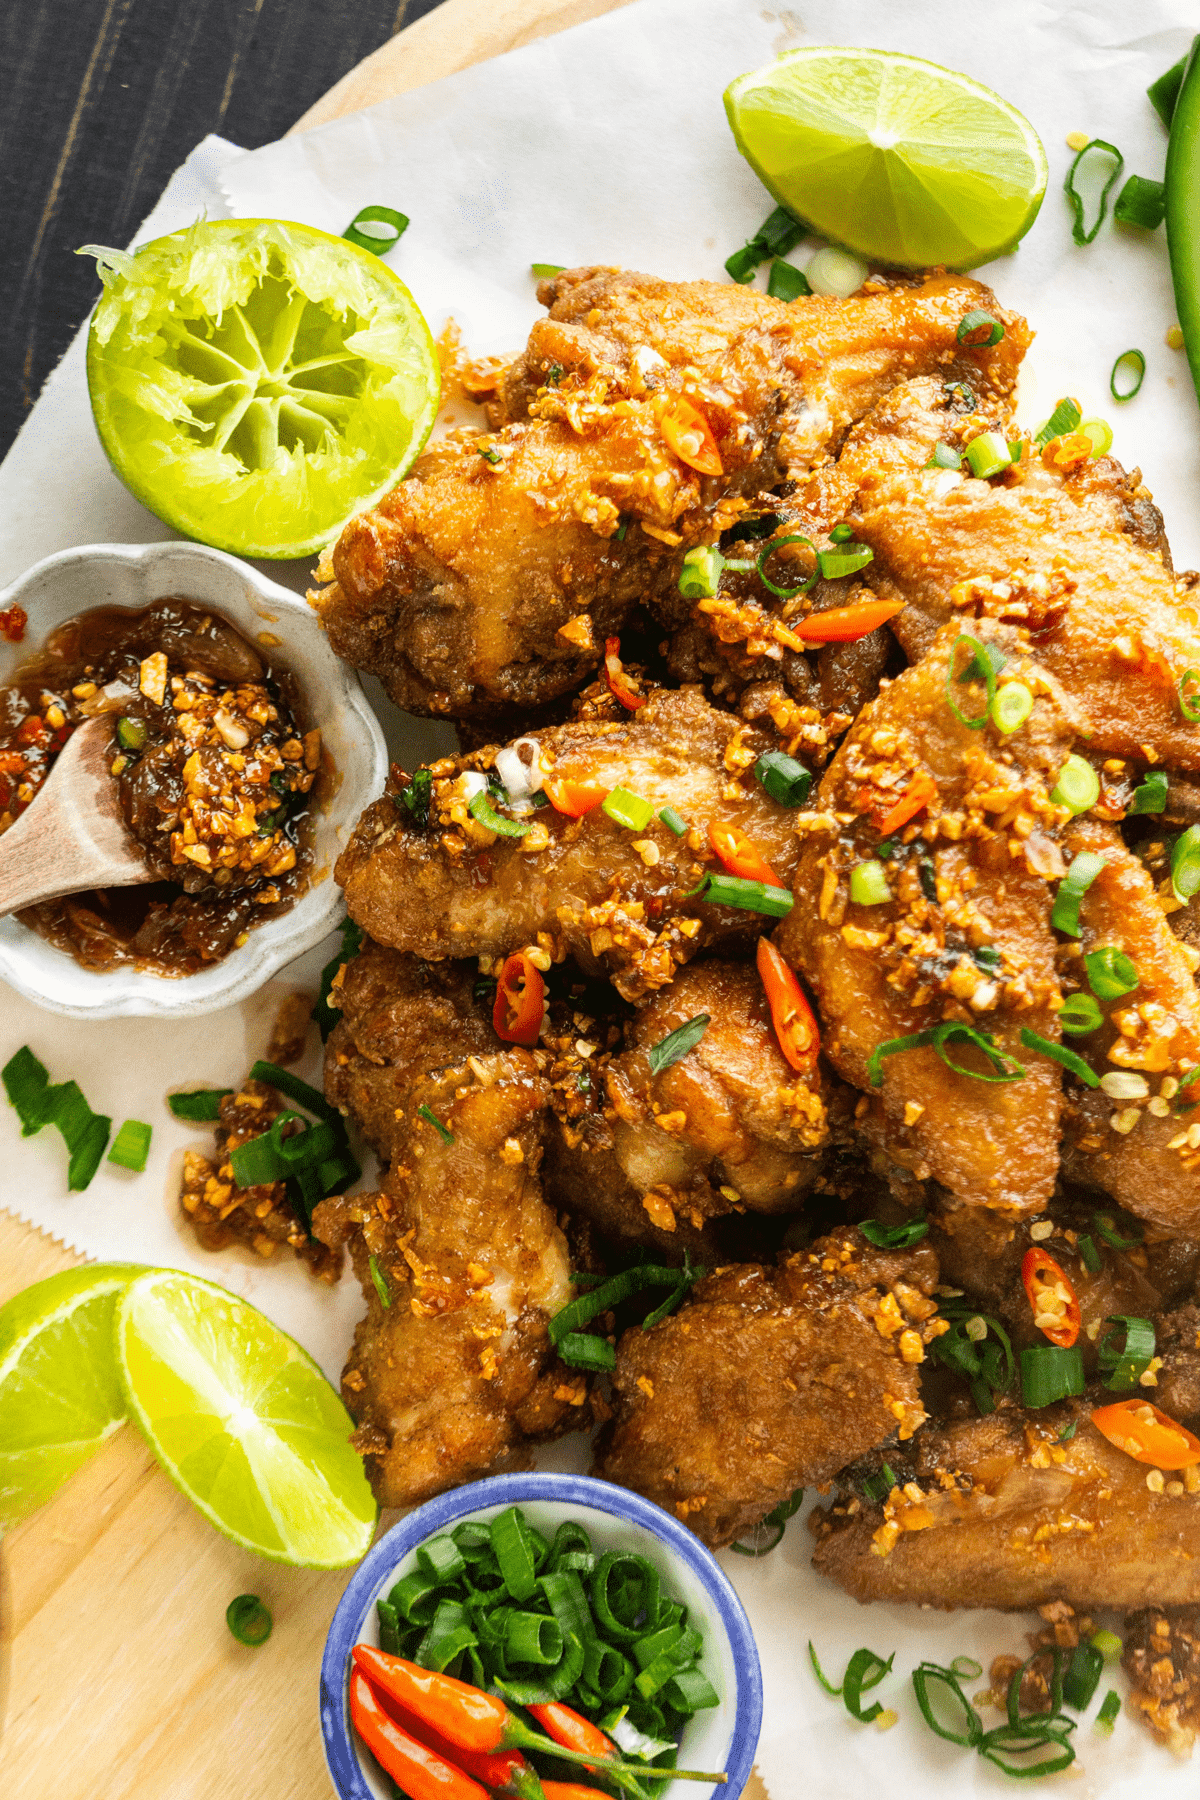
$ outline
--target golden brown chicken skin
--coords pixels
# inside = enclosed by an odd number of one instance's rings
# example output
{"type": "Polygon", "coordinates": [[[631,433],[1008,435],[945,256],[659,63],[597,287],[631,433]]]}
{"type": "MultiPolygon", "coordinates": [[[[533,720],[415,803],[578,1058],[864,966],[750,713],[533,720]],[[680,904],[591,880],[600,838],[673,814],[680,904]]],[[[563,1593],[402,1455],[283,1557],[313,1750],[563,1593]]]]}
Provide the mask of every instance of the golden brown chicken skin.
{"type": "Polygon", "coordinates": [[[407,1506],[485,1474],[539,1442],[586,1424],[586,1380],[558,1363],[548,1340],[548,1320],[572,1298],[566,1245],[539,1183],[540,1138],[549,1085],[530,1051],[512,1049],[466,1062],[408,1088],[407,1143],[400,1148],[381,1192],[328,1199],[315,1210],[314,1231],[331,1248],[348,1243],[369,1310],[357,1329],[342,1381],[342,1396],[358,1428],[354,1437],[381,1505],[407,1506]]]}
{"type": "MultiPolygon", "coordinates": [[[[1056,1062],[1024,1050],[1023,1029],[1054,1039],[1059,993],[1049,921],[1052,878],[1064,868],[1055,838],[1068,814],[1048,799],[1070,742],[1056,692],[1013,635],[992,638],[1010,658],[1003,675],[1031,682],[1039,697],[1023,729],[1006,738],[991,723],[976,732],[957,720],[946,699],[955,630],[949,626],[923,661],[897,678],[860,715],[821,782],[817,811],[799,818],[805,836],[792,913],[775,934],[779,949],[813,986],[821,1016],[823,1048],[839,1074],[874,1097],[860,1128],[895,1166],[969,1204],[1014,1213],[1043,1208],[1057,1181],[1061,1072],[1056,1062]],[[946,1023],[988,1033],[1008,1064],[989,1065],[969,1043],[944,1046],[955,1063],[978,1074],[952,1071],[931,1045],[907,1048],[880,1061],[876,1084],[870,1060],[880,1046],[946,1023]],[[894,848],[878,874],[890,896],[861,903],[851,898],[851,873],[862,862],[878,862],[881,842],[894,848]],[[996,1081],[979,1077],[1010,1074],[1024,1066],[1024,1078],[996,1081]]],[[[954,684],[959,711],[969,720],[987,707],[981,683],[954,684]]]]}
{"type": "Polygon", "coordinates": [[[1194,1604],[1200,1600],[1200,1477],[1195,1470],[1166,1475],[1160,1492],[1147,1485],[1147,1466],[1115,1447],[1091,1424],[1087,1406],[1066,1403],[1032,1412],[1006,1405],[989,1417],[923,1431],[914,1442],[913,1479],[895,1488],[882,1508],[852,1498],[813,1516],[818,1538],[813,1565],[857,1600],[910,1603],[941,1608],[984,1607],[1018,1611],[1061,1600],[1088,1608],[1194,1604]],[[1074,1435],[1060,1437],[1074,1423],[1074,1435]]]}
{"type": "Polygon", "coordinates": [[[902,1254],[877,1251],[847,1227],[784,1259],[776,1270],[743,1263],[723,1270],[696,1285],[692,1302],[648,1332],[635,1327],[620,1339],[614,1387],[618,1415],[598,1446],[597,1473],[633,1489],[673,1512],[714,1548],[730,1542],[805,1484],[825,1482],[855,1457],[896,1437],[908,1440],[925,1419],[917,1377],[937,1274],[936,1260],[926,1247],[902,1254]]]}
{"type": "Polygon", "coordinates": [[[670,283],[624,271],[581,269],[559,275],[539,291],[550,312],[503,384],[499,432],[459,434],[434,446],[393,493],[349,525],[318,575],[330,584],[313,596],[337,653],[380,676],[393,699],[411,712],[464,718],[488,716],[513,703],[535,708],[581,685],[637,600],[675,590],[683,547],[713,540],[761,493],[806,472],[899,377],[932,370],[998,394],[1010,393],[1029,333],[1023,322],[1004,314],[1009,331],[995,350],[958,345],[957,326],[966,312],[981,305],[998,312],[994,297],[971,278],[941,274],[897,286],[876,279],[847,301],[815,296],[787,304],[736,284],[670,283]],[[699,454],[686,435],[699,414],[712,438],[699,454]]]}
{"type": "Polygon", "coordinates": [[[695,890],[721,866],[709,842],[710,825],[733,824],[750,838],[786,887],[799,855],[792,813],[769,798],[752,775],[753,760],[777,742],[772,735],[711,707],[697,690],[655,690],[639,710],[609,724],[580,721],[532,734],[553,788],[569,800],[572,783],[598,792],[623,787],[651,805],[652,817],[641,831],[617,823],[597,804],[577,819],[546,805],[528,818],[529,834],[521,839],[498,837],[468,815],[463,772],[495,767],[495,750],[435,765],[430,829],[418,829],[400,798],[386,797],[366,810],[336,868],[351,915],[376,941],[431,959],[473,956],[502,957],[544,937],[556,956],[569,952],[588,973],[608,972],[621,995],[631,999],[666,984],[680,966],[708,944],[751,940],[759,933],[759,915],[704,902],[695,890]],[[656,815],[671,806],[690,824],[686,836],[676,836],[656,815]]]}

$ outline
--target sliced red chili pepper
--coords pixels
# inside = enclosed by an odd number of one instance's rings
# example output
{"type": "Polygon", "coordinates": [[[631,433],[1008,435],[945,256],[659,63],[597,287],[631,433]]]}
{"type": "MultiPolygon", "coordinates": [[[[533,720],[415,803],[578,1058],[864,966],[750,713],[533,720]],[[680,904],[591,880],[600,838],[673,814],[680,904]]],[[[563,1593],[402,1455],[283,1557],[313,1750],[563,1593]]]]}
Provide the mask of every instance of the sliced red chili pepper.
{"type": "Polygon", "coordinates": [[[875,814],[875,820],[879,831],[884,837],[907,823],[937,797],[938,790],[936,782],[926,772],[917,772],[905,792],[894,806],[883,815],[875,814]]]}
{"type": "Polygon", "coordinates": [[[727,870],[738,877],[759,881],[778,888],[784,885],[750,839],[736,825],[717,823],[710,826],[709,836],[712,847],[727,870]]]}
{"type": "Polygon", "coordinates": [[[876,600],[817,612],[791,623],[791,629],[801,638],[809,642],[852,642],[870,634],[904,608],[904,602],[876,600]]]}
{"type": "Polygon", "coordinates": [[[556,778],[544,781],[544,790],[555,810],[569,817],[581,817],[604,802],[610,789],[567,777],[556,778]]]}
{"type": "Polygon", "coordinates": [[[488,1800],[486,1788],[407,1734],[384,1709],[371,1684],[359,1669],[354,1669],[350,1681],[350,1706],[352,1723],[360,1738],[381,1766],[412,1800],[488,1800]]]}
{"type": "Polygon", "coordinates": [[[39,744],[50,736],[50,731],[42,718],[36,715],[31,715],[22,721],[15,734],[16,742],[27,745],[39,744]]]}
{"type": "Polygon", "coordinates": [[[624,669],[620,657],[620,639],[615,637],[606,638],[605,649],[605,666],[607,683],[615,698],[628,710],[635,711],[646,703],[647,696],[638,692],[631,685],[631,679],[624,669]]]}
{"type": "Polygon", "coordinates": [[[802,1074],[810,1073],[816,1063],[820,1045],[817,1021],[793,971],[775,946],[765,937],[759,937],[756,956],[757,966],[770,1007],[774,1029],[782,1053],[792,1068],[802,1074]]]}
{"type": "Polygon", "coordinates": [[[25,774],[28,765],[24,756],[16,752],[0,752],[0,774],[21,776],[25,774]]]}
{"type": "Polygon", "coordinates": [[[669,447],[682,462],[704,474],[722,475],[723,463],[708,421],[698,408],[683,396],[677,396],[665,406],[659,417],[660,430],[669,447]]]}
{"type": "Polygon", "coordinates": [[[1164,1470],[1180,1470],[1200,1463],[1200,1439],[1171,1417],[1144,1399],[1131,1398],[1096,1409],[1091,1415],[1092,1422],[1109,1441],[1139,1462],[1147,1463],[1164,1470]]]}
{"type": "Polygon", "coordinates": [[[1026,1252],[1021,1268],[1022,1280],[1035,1319],[1044,1335],[1055,1345],[1068,1348],[1075,1343],[1080,1330],[1081,1316],[1078,1300],[1071,1282],[1057,1261],[1036,1244],[1026,1252]],[[1040,1323],[1043,1318],[1052,1318],[1053,1323],[1040,1323]]]}
{"type": "Polygon", "coordinates": [[[493,1028],[504,1041],[528,1046],[536,1043],[545,1011],[545,985],[540,972],[524,952],[517,952],[507,958],[498,981],[493,1013],[493,1028]]]}

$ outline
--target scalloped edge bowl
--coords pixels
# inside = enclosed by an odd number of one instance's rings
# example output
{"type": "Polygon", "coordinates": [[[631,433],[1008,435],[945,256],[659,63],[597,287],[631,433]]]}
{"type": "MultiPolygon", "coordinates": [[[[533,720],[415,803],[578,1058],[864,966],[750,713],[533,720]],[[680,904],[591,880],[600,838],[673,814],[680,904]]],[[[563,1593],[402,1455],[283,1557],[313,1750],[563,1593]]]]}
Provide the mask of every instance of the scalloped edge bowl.
{"type": "Polygon", "coordinates": [[[246,943],[210,969],[177,979],[127,967],[105,972],[88,971],[10,916],[0,919],[0,976],[20,993],[50,1010],[90,1020],[140,1015],[162,1018],[196,1017],[246,999],[287,964],[322,941],[345,911],[332,869],[363,808],[382,791],[389,763],[383,733],[354,673],[334,652],[308,603],[232,555],[186,541],[139,546],[98,543],[57,553],[36,564],[0,594],[0,608],[19,603],[29,615],[25,641],[17,646],[0,642],[0,681],[52,630],[81,611],[104,605],[143,607],[173,594],[219,609],[254,645],[265,630],[281,639],[277,657],[297,677],[336,771],[336,789],[317,813],[311,886],[288,912],[252,930],[246,943]]]}
{"type": "Polygon", "coordinates": [[[693,1716],[681,1737],[680,1766],[726,1771],[728,1784],[711,1788],[699,1783],[654,1783],[655,1793],[666,1800],[738,1800],[751,1773],[762,1722],[762,1675],[756,1644],[741,1601],[711,1552],[670,1514],[635,1493],[592,1477],[550,1472],[502,1474],[446,1492],[410,1513],[374,1545],[353,1575],[333,1616],[322,1659],[320,1689],[321,1728],[329,1774],[340,1800],[385,1800],[389,1792],[372,1767],[361,1759],[349,1719],[347,1663],[356,1642],[379,1643],[375,1602],[401,1574],[411,1572],[420,1543],[466,1519],[488,1519],[511,1504],[520,1504],[540,1531],[568,1516],[579,1519],[601,1549],[632,1550],[646,1555],[658,1565],[665,1588],[701,1619],[706,1639],[702,1666],[722,1697],[719,1706],[693,1716]]]}

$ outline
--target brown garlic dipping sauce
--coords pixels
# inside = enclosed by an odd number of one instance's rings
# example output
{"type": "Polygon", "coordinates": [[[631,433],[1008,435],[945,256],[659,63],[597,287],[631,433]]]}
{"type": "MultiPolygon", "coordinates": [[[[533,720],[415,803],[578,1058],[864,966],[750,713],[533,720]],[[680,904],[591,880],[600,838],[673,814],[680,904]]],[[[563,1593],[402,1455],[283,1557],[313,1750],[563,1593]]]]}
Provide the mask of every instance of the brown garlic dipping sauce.
{"type": "Polygon", "coordinates": [[[322,787],[320,732],[307,728],[302,692],[289,672],[272,664],[219,613],[186,599],[169,597],[141,610],[99,607],[63,624],[0,685],[0,831],[5,830],[33,799],[74,727],[99,711],[113,714],[113,772],[127,824],[157,879],[145,885],[77,894],[25,909],[20,920],[87,968],[101,970],[132,964],[169,977],[189,975],[223,958],[256,925],[287,911],[308,885],[312,863],[311,814],[322,787]]]}

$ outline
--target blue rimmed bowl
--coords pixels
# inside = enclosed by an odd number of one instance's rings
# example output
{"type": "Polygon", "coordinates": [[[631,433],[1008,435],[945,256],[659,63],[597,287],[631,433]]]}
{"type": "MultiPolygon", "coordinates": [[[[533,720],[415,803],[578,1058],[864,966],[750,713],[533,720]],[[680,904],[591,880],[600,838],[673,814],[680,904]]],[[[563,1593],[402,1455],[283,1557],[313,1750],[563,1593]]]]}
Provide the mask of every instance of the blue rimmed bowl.
{"type": "Polygon", "coordinates": [[[738,1800],[750,1774],[761,1727],[762,1683],[758,1654],[746,1614],[730,1582],[706,1547],[670,1514],[630,1491],[592,1478],[556,1473],[520,1473],[499,1476],[458,1488],[425,1504],[401,1521],[372,1548],[347,1586],[331,1624],[322,1661],[320,1703],[324,1749],[333,1785],[341,1800],[388,1800],[389,1792],[368,1756],[362,1755],[348,1717],[348,1663],[355,1643],[379,1644],[376,1603],[400,1577],[416,1568],[416,1550],[431,1537],[466,1520],[487,1522],[510,1505],[521,1505],[531,1524],[550,1539],[564,1518],[578,1520],[600,1553],[616,1550],[643,1554],[659,1568],[664,1592],[687,1605],[690,1619],[705,1634],[701,1667],[720,1696],[719,1705],[693,1716],[681,1738],[680,1767],[726,1771],[728,1784],[711,1788],[695,1783],[654,1783],[657,1793],[672,1800],[738,1800]]]}

